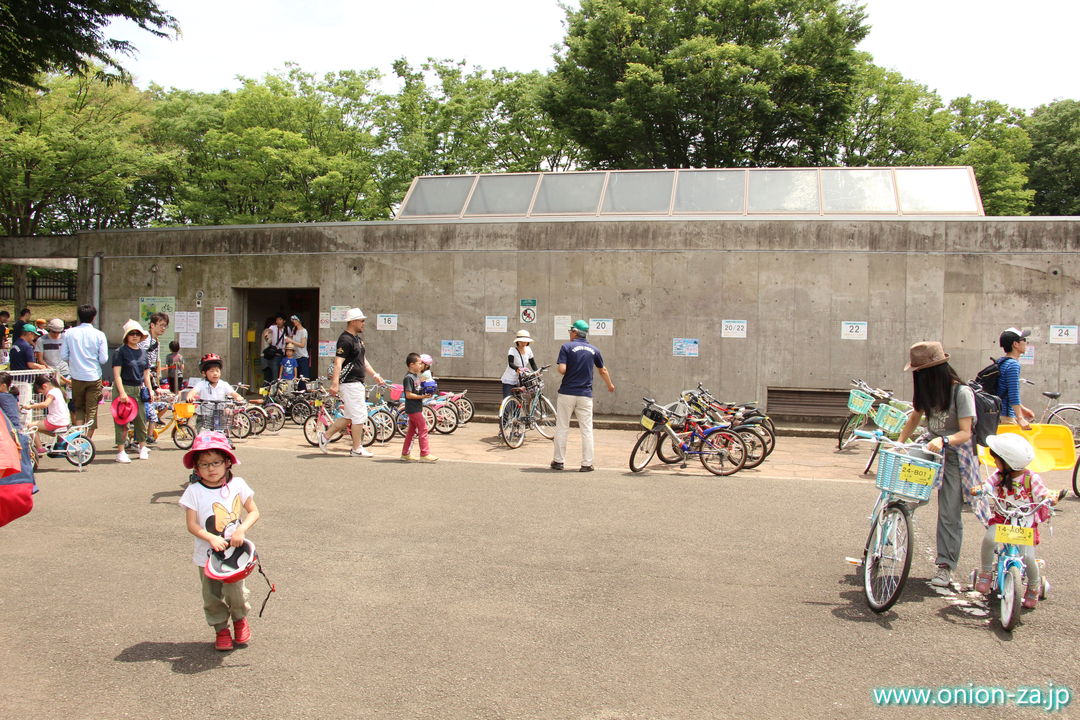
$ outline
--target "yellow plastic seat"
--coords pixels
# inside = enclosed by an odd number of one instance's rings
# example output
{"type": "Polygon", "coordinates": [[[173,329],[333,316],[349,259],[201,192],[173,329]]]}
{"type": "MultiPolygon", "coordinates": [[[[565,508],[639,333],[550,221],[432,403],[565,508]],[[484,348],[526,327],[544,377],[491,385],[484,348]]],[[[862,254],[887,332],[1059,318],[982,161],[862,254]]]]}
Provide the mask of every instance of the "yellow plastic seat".
{"type": "MultiPolygon", "coordinates": [[[[1031,424],[1031,431],[1024,431],[1019,425],[1009,424],[1000,424],[997,430],[998,434],[1015,433],[1022,435],[1031,443],[1035,450],[1035,459],[1028,467],[1034,472],[1040,473],[1056,470],[1071,470],[1076,462],[1076,454],[1073,435],[1070,427],[1054,424],[1031,424]]],[[[980,446],[980,459],[983,464],[994,468],[995,464],[987,448],[980,446]]]]}

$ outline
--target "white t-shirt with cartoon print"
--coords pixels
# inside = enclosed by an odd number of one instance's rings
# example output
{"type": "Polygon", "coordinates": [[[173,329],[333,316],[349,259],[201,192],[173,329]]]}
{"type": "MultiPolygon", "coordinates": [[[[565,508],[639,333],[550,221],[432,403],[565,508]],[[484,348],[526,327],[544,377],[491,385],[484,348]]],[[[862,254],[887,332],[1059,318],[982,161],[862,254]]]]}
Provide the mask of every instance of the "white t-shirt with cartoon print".
{"type": "MultiPolygon", "coordinates": [[[[183,507],[194,510],[200,527],[227,540],[231,538],[233,531],[240,525],[243,506],[255,493],[242,478],[233,477],[230,481],[218,488],[209,488],[198,482],[189,485],[180,499],[179,504],[183,507]]],[[[193,561],[196,566],[203,567],[211,549],[209,542],[197,536],[194,540],[194,550],[193,561]]]]}

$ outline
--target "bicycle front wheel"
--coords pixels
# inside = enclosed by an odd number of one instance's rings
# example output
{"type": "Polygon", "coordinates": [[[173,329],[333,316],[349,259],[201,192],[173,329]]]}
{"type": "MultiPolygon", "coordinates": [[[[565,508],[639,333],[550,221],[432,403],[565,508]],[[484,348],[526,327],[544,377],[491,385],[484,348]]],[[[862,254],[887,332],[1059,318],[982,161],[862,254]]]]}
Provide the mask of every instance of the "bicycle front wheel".
{"type": "Polygon", "coordinates": [[[700,453],[699,457],[702,464],[710,473],[720,476],[729,476],[743,468],[748,453],[746,446],[742,439],[737,433],[723,429],[712,432],[700,441],[700,453]]]}
{"type": "Polygon", "coordinates": [[[1078,487],[1078,471],[1080,471],[1080,458],[1079,458],[1074,466],[1072,478],[1072,483],[1073,491],[1076,496],[1080,497],[1080,487],[1078,487]]]}
{"type": "Polygon", "coordinates": [[[839,432],[837,446],[838,450],[842,450],[849,446],[855,439],[854,431],[861,428],[866,421],[867,415],[861,415],[853,414],[848,416],[842,424],[839,432]]]}
{"type": "Polygon", "coordinates": [[[390,413],[384,410],[378,410],[370,415],[370,419],[374,426],[375,430],[375,440],[380,443],[385,443],[392,439],[395,433],[394,424],[394,420],[390,413]]]}
{"type": "Polygon", "coordinates": [[[295,424],[303,426],[305,422],[314,412],[312,405],[307,400],[298,400],[291,405],[289,409],[290,418],[295,424]]]}
{"type": "Polygon", "coordinates": [[[870,609],[878,613],[885,612],[898,600],[909,573],[912,554],[912,543],[910,511],[904,503],[895,501],[886,506],[874,519],[863,555],[863,586],[865,598],[870,609]]]}
{"type": "Polygon", "coordinates": [[[743,468],[746,469],[752,469],[757,467],[765,460],[767,453],[765,447],[765,442],[759,434],[750,428],[743,426],[736,430],[746,446],[747,452],[743,468]]]}
{"type": "Polygon", "coordinates": [[[866,475],[870,473],[876,460],[881,447],[881,442],[875,443],[868,461],[864,469],[863,474],[866,475]]]}
{"type": "Polygon", "coordinates": [[[1002,580],[1001,595],[999,601],[999,618],[1003,628],[1007,631],[1011,631],[1019,623],[1023,590],[1022,574],[1018,566],[1010,566],[1002,580]]]}
{"type": "Polygon", "coordinates": [[[463,396],[454,401],[459,413],[459,420],[460,424],[466,424],[473,418],[475,411],[474,404],[466,397],[463,396]]]}
{"type": "Polygon", "coordinates": [[[522,418],[523,412],[521,401],[513,396],[504,399],[500,408],[499,423],[501,437],[506,445],[511,448],[518,448],[523,444],[525,433],[525,426],[522,418]]]}
{"type": "Polygon", "coordinates": [[[186,422],[181,422],[176,425],[173,430],[171,436],[173,441],[177,448],[186,450],[191,448],[196,434],[194,429],[186,422]]]}
{"type": "Polygon", "coordinates": [[[306,419],[303,424],[303,431],[305,439],[312,446],[318,447],[318,432],[325,431],[326,427],[320,423],[318,414],[313,414],[306,419]]]}
{"type": "Polygon", "coordinates": [[[536,416],[534,417],[536,430],[546,439],[551,439],[554,437],[555,429],[557,423],[556,410],[552,402],[544,396],[540,396],[539,401],[536,406],[535,410],[536,416]]]}
{"type": "Polygon", "coordinates": [[[268,422],[267,415],[261,407],[255,406],[244,409],[244,414],[248,417],[251,427],[251,434],[258,435],[267,429],[268,422]]]}
{"type": "Polygon", "coordinates": [[[648,464],[656,453],[660,438],[659,433],[652,431],[645,431],[638,438],[632,450],[629,462],[629,466],[632,472],[641,472],[648,464]]]}
{"type": "Polygon", "coordinates": [[[229,424],[229,431],[232,436],[237,439],[244,439],[250,435],[252,427],[251,422],[247,414],[243,412],[237,411],[234,414],[229,424]]]}
{"type": "Polygon", "coordinates": [[[285,423],[286,419],[284,411],[278,404],[270,404],[264,407],[267,417],[267,422],[266,429],[271,432],[277,432],[281,430],[285,423]]]}
{"type": "Polygon", "coordinates": [[[1074,446],[1080,449],[1080,408],[1074,407],[1061,407],[1051,412],[1048,416],[1048,422],[1052,424],[1059,424],[1069,427],[1074,439],[1074,446]]]}

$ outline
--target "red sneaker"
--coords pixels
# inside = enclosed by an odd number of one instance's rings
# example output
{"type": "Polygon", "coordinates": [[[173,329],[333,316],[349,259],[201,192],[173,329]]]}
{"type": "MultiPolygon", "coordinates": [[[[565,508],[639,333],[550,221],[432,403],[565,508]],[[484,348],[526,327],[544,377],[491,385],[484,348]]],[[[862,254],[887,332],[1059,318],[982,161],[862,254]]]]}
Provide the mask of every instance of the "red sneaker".
{"type": "Polygon", "coordinates": [[[228,651],[234,649],[233,641],[230,632],[228,628],[224,628],[216,632],[215,649],[219,651],[228,651]]]}
{"type": "Polygon", "coordinates": [[[246,618],[241,618],[241,619],[234,621],[234,641],[239,644],[245,644],[249,642],[251,635],[250,626],[246,618]]]}

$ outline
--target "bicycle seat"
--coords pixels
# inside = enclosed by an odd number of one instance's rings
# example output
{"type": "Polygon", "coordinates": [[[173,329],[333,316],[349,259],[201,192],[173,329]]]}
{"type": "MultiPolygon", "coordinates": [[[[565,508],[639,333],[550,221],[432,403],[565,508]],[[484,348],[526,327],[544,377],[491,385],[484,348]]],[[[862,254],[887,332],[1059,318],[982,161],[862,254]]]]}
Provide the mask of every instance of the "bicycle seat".
{"type": "Polygon", "coordinates": [[[1062,392],[1042,392],[1042,395],[1050,399],[1055,400],[1061,397],[1062,392]]]}
{"type": "Polygon", "coordinates": [[[655,404],[655,400],[651,398],[646,397],[642,397],[643,401],[648,404],[651,405],[655,404]]]}

